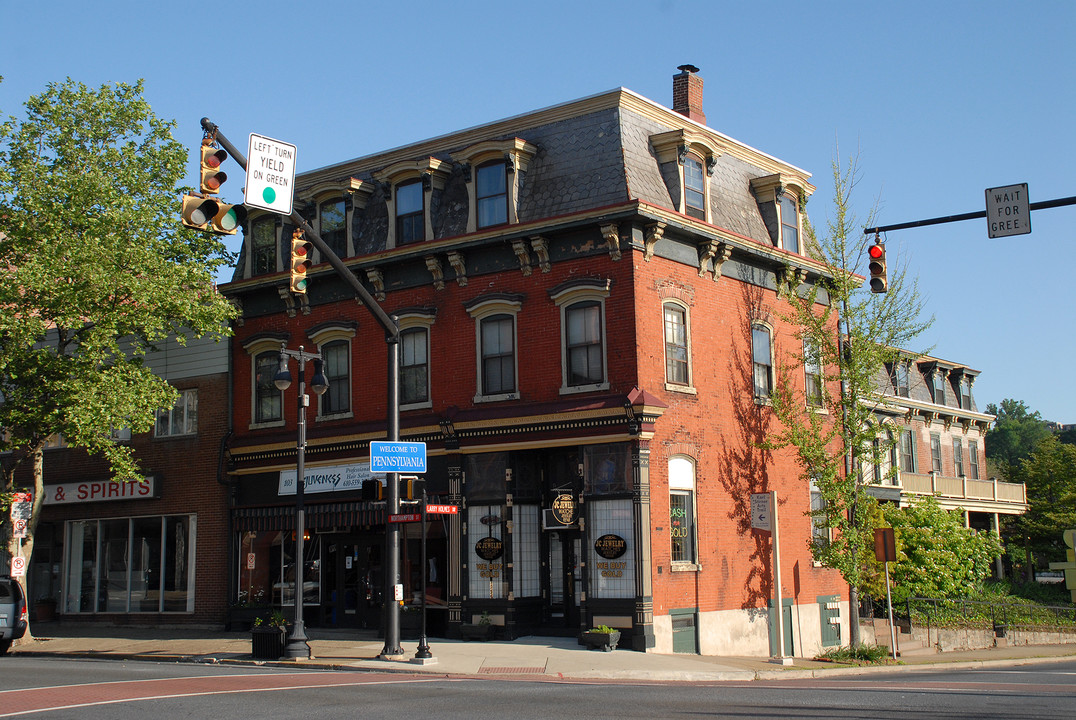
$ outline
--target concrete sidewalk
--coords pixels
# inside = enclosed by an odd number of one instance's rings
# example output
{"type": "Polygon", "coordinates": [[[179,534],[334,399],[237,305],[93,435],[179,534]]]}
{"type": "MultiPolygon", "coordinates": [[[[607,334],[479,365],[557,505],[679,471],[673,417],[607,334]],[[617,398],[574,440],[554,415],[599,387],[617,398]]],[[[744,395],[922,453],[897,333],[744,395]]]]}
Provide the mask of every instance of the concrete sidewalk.
{"type": "MultiPolygon", "coordinates": [[[[264,664],[293,667],[349,669],[479,677],[498,676],[532,680],[555,679],[629,679],[643,681],[743,681],[927,670],[932,667],[978,667],[1009,662],[1035,662],[1076,658],[1076,645],[1018,646],[982,650],[913,655],[902,659],[901,665],[857,667],[798,658],[790,665],[776,664],[765,658],[642,653],[621,649],[611,652],[589,651],[570,638],[528,636],[512,641],[470,642],[432,638],[428,641],[434,658],[421,664],[413,660],[418,642],[403,641],[404,660],[379,660],[384,642],[369,631],[312,629],[307,631],[313,656],[311,660],[282,660],[264,664]]],[[[42,622],[32,627],[35,639],[23,639],[11,649],[10,655],[51,655],[86,658],[225,663],[256,663],[251,657],[251,633],[173,628],[101,627],[42,622]]]]}

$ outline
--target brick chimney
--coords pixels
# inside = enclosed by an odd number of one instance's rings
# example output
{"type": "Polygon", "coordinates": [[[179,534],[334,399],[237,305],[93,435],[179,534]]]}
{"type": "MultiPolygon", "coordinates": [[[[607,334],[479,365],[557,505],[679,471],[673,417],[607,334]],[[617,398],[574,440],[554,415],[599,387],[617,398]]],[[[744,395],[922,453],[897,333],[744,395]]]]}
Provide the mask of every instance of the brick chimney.
{"type": "Polygon", "coordinates": [[[697,75],[700,69],[692,65],[682,65],[677,67],[681,72],[673,77],[673,110],[689,118],[702,124],[707,123],[703,109],[703,79],[697,75]]]}

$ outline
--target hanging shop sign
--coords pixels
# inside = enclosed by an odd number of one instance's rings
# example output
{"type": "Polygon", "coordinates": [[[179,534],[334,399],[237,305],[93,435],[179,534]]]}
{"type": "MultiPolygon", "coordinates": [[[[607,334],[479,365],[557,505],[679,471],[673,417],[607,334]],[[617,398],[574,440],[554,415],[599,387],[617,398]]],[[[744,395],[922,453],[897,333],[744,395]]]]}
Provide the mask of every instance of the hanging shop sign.
{"type": "Polygon", "coordinates": [[[570,525],[575,521],[577,508],[576,502],[573,496],[566,494],[560,494],[554,500],[552,506],[552,514],[555,520],[563,525],[570,525]]]}
{"type": "Polygon", "coordinates": [[[594,548],[596,553],[601,557],[607,559],[614,559],[622,557],[625,553],[627,549],[627,543],[625,539],[615,534],[607,534],[601,536],[595,541],[594,548]]]}
{"type": "Polygon", "coordinates": [[[490,561],[500,558],[503,554],[503,540],[493,537],[485,537],[476,542],[475,547],[475,551],[476,555],[484,560],[490,561]]]}
{"type": "Polygon", "coordinates": [[[62,504],[127,500],[158,499],[160,495],[157,476],[150,475],[139,481],[113,481],[109,480],[65,483],[45,486],[44,505],[57,505],[62,504]]]}
{"type": "MultiPolygon", "coordinates": [[[[344,465],[304,467],[304,494],[349,491],[361,491],[363,480],[380,479],[371,472],[369,463],[356,463],[344,465]]],[[[281,470],[279,475],[278,496],[296,495],[296,469],[281,470]]]]}

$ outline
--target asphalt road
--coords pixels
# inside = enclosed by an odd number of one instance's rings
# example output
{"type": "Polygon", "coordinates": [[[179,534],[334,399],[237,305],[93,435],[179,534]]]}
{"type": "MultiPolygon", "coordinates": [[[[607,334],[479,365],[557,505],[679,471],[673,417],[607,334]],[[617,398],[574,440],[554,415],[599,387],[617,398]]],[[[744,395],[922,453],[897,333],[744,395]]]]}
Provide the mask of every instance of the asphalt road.
{"type": "Polygon", "coordinates": [[[644,681],[533,681],[345,671],[301,670],[235,665],[211,665],[8,657],[0,660],[0,717],[144,719],[151,718],[418,718],[485,720],[512,718],[735,718],[739,720],[785,718],[917,718],[1020,718],[1025,720],[1076,718],[1076,661],[966,670],[937,669],[927,672],[900,672],[822,679],[733,683],[648,683],[644,681]]]}

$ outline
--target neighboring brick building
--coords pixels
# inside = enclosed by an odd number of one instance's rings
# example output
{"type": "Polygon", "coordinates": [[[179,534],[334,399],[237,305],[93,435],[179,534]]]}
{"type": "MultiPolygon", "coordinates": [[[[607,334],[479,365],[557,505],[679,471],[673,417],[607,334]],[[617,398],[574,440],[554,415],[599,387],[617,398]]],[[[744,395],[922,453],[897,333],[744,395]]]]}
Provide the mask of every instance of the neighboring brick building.
{"type": "Polygon", "coordinates": [[[230,554],[228,546],[228,488],[218,481],[227,479],[220,470],[222,443],[228,431],[228,343],[192,339],[183,347],[171,339],[146,357],[147,366],[181,392],[178,404],[169,412],[159,413],[155,430],[128,439],[147,478],[144,483],[114,483],[106,461],[87,456],[84,450],[66,448],[61,441],[44,452],[45,502],[37,529],[29,575],[30,598],[53,597],[64,620],[157,625],[180,624],[219,626],[226,609],[230,554]]]}
{"type": "MultiPolygon", "coordinates": [[[[298,178],[297,207],[401,327],[401,439],[428,443],[427,490],[462,510],[430,523],[429,596],[435,633],[458,634],[460,625],[487,612],[504,635],[566,633],[602,623],[624,630],[622,646],[663,651],[769,655],[774,641],[769,537],[750,530],[750,494],[776,490],[780,500],[786,628],[792,654],[806,656],[847,636],[847,589],[838,575],[811,562],[810,492],[792,455],[759,447],[776,422],[766,403],[777,361],[796,349],[795,331],[783,321],[782,279],[813,284],[824,270],[802,252],[800,203],[813,189],[805,172],[702,125],[702,79],[687,65],[674,78],[676,111],[619,89],[308,172],[298,178]]],[[[380,619],[385,516],[381,504],[363,501],[358,487],[369,474],[369,442],[385,438],[387,403],[385,334],[327,264],[315,265],[306,296],[288,292],[291,227],[277,216],[252,214],[233,281],[220,288],[242,311],[233,340],[234,428],[229,469],[237,481],[237,597],[293,603],[296,389],[279,392],[272,384],[281,345],[322,352],[331,389],[308,408],[304,593],[307,620],[311,625],[376,627],[380,619]]],[[[407,525],[401,575],[408,604],[422,595],[417,525],[407,525]]]]}
{"type": "Polygon", "coordinates": [[[999,516],[1024,514],[1028,509],[1025,485],[1003,482],[986,475],[985,437],[994,416],[978,411],[972,390],[979,371],[960,364],[930,356],[916,356],[908,354],[879,373],[876,382],[881,401],[877,410],[879,421],[893,443],[889,456],[865,465],[865,472],[874,474],[868,491],[876,497],[906,506],[920,496],[934,495],[945,509],[962,511],[968,527],[999,532],[999,516]],[[895,466],[897,473],[888,472],[895,466]]]}

